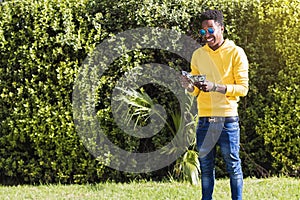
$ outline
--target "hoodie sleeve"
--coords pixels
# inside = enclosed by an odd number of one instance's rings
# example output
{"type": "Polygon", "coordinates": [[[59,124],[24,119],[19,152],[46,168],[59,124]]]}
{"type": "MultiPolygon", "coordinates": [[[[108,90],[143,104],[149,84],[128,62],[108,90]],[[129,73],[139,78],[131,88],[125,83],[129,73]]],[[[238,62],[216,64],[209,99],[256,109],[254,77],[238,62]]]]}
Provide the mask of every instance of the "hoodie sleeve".
{"type": "Polygon", "coordinates": [[[237,47],[237,50],[234,57],[234,65],[233,69],[234,69],[233,73],[234,77],[234,84],[228,84],[226,85],[227,87],[226,95],[229,96],[246,96],[248,92],[248,82],[249,80],[248,75],[248,71],[249,65],[247,57],[243,49],[239,47],[237,47]]]}
{"type": "MultiPolygon", "coordinates": [[[[191,61],[191,72],[189,72],[193,75],[197,75],[201,73],[199,71],[195,64],[196,60],[195,62],[195,58],[197,57],[196,53],[197,55],[198,51],[195,51],[193,54],[191,61]]],[[[194,86],[194,91],[189,93],[194,96],[198,96],[201,91],[200,90],[198,87],[194,86]]]]}

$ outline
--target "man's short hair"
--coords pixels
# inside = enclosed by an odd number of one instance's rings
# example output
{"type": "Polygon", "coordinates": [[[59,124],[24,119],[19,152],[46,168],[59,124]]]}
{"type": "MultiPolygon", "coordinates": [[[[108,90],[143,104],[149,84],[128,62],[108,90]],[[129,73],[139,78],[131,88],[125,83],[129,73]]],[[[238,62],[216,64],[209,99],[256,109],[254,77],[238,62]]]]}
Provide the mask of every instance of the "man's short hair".
{"type": "Polygon", "coordinates": [[[214,21],[219,23],[222,26],[224,26],[224,19],[222,11],[218,10],[208,10],[206,11],[202,13],[201,12],[200,19],[200,23],[201,25],[203,21],[208,20],[214,20],[214,21]]]}

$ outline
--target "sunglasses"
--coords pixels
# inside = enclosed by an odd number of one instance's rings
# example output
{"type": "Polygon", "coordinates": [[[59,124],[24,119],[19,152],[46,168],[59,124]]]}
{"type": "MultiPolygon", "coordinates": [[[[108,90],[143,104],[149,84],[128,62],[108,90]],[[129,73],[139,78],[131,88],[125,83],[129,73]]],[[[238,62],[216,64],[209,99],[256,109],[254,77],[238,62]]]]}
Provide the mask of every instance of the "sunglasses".
{"type": "Polygon", "coordinates": [[[214,29],[210,27],[210,28],[207,29],[207,31],[203,29],[202,29],[199,31],[200,35],[204,36],[204,34],[205,36],[208,31],[209,34],[213,34],[215,30],[214,29]]]}

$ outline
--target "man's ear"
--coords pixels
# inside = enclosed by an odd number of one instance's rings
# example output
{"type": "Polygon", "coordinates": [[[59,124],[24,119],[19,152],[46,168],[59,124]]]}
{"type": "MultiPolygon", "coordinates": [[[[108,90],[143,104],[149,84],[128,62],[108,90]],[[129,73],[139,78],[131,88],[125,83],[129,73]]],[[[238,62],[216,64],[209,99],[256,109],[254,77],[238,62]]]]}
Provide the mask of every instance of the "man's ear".
{"type": "Polygon", "coordinates": [[[221,31],[223,34],[225,29],[224,26],[221,26],[221,31]]]}

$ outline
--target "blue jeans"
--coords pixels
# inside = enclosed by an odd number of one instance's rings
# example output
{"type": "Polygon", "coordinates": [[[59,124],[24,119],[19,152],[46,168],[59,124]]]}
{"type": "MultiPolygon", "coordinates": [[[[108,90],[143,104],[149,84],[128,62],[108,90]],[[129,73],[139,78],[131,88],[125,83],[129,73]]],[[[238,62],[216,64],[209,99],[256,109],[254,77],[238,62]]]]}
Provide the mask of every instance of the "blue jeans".
{"type": "Polygon", "coordinates": [[[201,173],[202,196],[202,200],[212,200],[212,196],[214,187],[215,177],[215,165],[216,145],[219,145],[224,160],[226,164],[226,169],[230,176],[231,199],[236,200],[242,200],[243,180],[243,174],[241,165],[241,161],[239,157],[240,130],[239,125],[238,118],[237,116],[235,121],[226,122],[210,122],[206,119],[199,118],[196,134],[197,134],[197,146],[199,153],[199,157],[201,173]]]}

